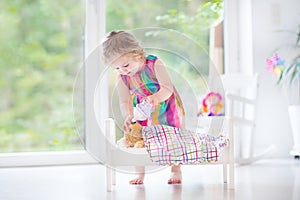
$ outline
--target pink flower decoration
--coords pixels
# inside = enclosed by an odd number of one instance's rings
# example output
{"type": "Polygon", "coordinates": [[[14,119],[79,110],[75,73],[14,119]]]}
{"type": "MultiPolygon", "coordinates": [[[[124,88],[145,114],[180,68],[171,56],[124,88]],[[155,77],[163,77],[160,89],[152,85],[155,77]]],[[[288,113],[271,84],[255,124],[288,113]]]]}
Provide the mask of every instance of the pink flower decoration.
{"type": "Polygon", "coordinates": [[[271,57],[266,59],[267,66],[267,70],[279,78],[280,78],[283,72],[284,68],[284,60],[283,60],[279,57],[277,53],[276,53],[271,57]]]}

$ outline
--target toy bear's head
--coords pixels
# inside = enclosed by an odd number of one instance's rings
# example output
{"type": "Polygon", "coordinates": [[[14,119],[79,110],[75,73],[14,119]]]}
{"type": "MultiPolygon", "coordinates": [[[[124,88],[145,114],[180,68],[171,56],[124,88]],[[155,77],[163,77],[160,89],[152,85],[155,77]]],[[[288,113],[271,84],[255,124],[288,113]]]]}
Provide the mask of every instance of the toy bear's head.
{"type": "Polygon", "coordinates": [[[128,133],[133,137],[142,138],[142,127],[139,123],[135,122],[134,122],[129,125],[129,129],[128,133]]]}
{"type": "Polygon", "coordinates": [[[130,123],[129,130],[125,132],[125,139],[128,146],[133,147],[139,148],[144,147],[144,145],[142,133],[142,126],[138,123],[135,122],[131,124],[130,123]]]}

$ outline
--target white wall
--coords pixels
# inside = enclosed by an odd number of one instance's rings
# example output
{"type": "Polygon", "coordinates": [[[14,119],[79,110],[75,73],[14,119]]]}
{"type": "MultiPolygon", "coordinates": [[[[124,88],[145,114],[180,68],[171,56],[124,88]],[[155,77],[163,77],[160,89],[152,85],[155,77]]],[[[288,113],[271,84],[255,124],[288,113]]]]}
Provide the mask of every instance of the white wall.
{"type": "Polygon", "coordinates": [[[295,42],[296,36],[286,32],[277,32],[275,31],[284,29],[289,30],[297,30],[300,23],[300,0],[263,0],[252,0],[252,7],[253,15],[252,19],[253,27],[253,47],[254,69],[253,71],[258,73],[260,77],[260,87],[258,99],[257,132],[255,140],[256,152],[260,152],[268,146],[271,145],[275,145],[276,149],[271,155],[271,157],[290,157],[289,152],[292,147],[292,137],[287,108],[288,103],[284,91],[280,90],[276,85],[276,78],[271,75],[266,69],[266,64],[265,60],[279,47],[284,47],[295,42]]]}

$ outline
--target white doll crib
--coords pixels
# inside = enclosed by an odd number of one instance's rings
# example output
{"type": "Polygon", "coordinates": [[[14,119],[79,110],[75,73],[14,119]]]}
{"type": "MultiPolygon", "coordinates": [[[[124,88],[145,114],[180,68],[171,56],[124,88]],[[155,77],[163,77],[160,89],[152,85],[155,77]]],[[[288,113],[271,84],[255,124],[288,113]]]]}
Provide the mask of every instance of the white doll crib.
{"type": "MultiPolygon", "coordinates": [[[[116,184],[116,167],[137,166],[152,166],[157,165],[151,161],[145,148],[138,149],[134,148],[127,148],[125,149],[118,146],[116,142],[115,123],[113,119],[110,118],[105,121],[105,132],[107,140],[105,149],[106,173],[106,183],[107,191],[112,191],[112,185],[116,184]]],[[[224,149],[220,158],[217,162],[209,163],[199,163],[199,165],[205,164],[206,165],[215,164],[219,164],[223,165],[223,181],[227,189],[234,189],[234,160],[233,123],[230,117],[200,117],[198,121],[198,128],[205,132],[209,130],[208,134],[218,136],[220,131],[226,132],[228,138],[229,144],[224,149]]]]}

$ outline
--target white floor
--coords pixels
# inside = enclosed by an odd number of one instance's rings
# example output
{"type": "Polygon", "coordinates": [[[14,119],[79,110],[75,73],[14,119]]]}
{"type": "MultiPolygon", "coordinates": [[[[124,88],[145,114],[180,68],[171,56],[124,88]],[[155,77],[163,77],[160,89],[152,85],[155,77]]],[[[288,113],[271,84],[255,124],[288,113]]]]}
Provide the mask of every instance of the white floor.
{"type": "Polygon", "coordinates": [[[153,173],[147,175],[143,186],[138,186],[129,185],[128,182],[132,175],[117,173],[117,185],[113,187],[113,191],[108,193],[105,189],[105,171],[103,166],[97,165],[90,165],[43,167],[11,168],[0,168],[0,199],[3,200],[102,200],[141,200],[145,199],[166,200],[184,200],[195,199],[208,200],[217,199],[256,200],[300,200],[300,161],[291,159],[275,160],[264,160],[248,166],[236,166],[236,190],[226,190],[222,182],[221,166],[217,165],[213,166],[183,166],[183,181],[182,185],[169,185],[166,183],[169,175],[169,168],[153,173]]]}

